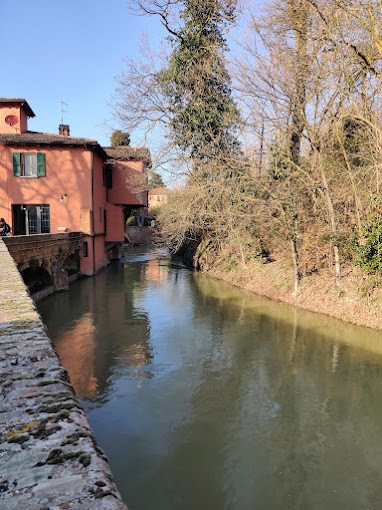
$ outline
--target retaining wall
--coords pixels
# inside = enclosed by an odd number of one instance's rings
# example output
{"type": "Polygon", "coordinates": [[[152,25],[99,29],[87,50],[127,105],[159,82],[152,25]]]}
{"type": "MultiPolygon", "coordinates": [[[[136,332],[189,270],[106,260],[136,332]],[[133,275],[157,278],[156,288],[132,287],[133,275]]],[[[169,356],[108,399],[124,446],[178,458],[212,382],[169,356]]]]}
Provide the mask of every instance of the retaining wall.
{"type": "Polygon", "coordinates": [[[97,445],[84,412],[74,394],[66,371],[60,364],[38,313],[13,260],[0,238],[0,265],[1,269],[0,298],[0,510],[127,510],[114,483],[105,455],[97,445]]]}
{"type": "Polygon", "coordinates": [[[125,236],[128,242],[132,244],[151,244],[154,238],[153,231],[150,227],[126,226],[125,232],[125,236]]]}

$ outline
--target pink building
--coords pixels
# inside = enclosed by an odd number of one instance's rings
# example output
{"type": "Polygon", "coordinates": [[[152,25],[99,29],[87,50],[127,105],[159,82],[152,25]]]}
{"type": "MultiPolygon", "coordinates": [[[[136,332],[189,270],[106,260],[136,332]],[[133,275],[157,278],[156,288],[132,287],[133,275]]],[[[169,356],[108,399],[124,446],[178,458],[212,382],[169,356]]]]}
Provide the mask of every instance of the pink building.
{"type": "Polygon", "coordinates": [[[0,214],[11,226],[14,235],[66,232],[83,232],[83,247],[80,257],[80,271],[86,275],[94,274],[108,262],[108,250],[124,241],[126,216],[131,208],[147,207],[146,171],[151,162],[149,150],[132,148],[104,149],[94,140],[70,136],[69,125],[60,125],[59,134],[48,134],[28,131],[28,118],[36,116],[25,99],[14,99],[0,98],[0,214]],[[140,192],[132,183],[140,181],[140,192]]]}
{"type": "Polygon", "coordinates": [[[141,209],[143,213],[148,206],[147,175],[146,171],[151,165],[151,157],[148,149],[139,147],[121,146],[117,147],[105,147],[104,149],[112,165],[113,185],[108,191],[108,200],[114,204],[120,205],[129,204],[125,209],[128,216],[132,209],[141,209]]]}
{"type": "Polygon", "coordinates": [[[149,211],[151,211],[167,203],[168,199],[169,190],[166,188],[155,188],[148,191],[148,207],[149,211]]]}

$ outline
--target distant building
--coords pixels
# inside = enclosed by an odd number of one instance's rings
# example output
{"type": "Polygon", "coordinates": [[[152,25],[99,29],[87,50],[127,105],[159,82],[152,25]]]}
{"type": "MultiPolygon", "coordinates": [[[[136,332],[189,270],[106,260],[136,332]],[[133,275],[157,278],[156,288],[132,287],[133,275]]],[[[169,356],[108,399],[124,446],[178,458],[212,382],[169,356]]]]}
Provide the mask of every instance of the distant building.
{"type": "Polygon", "coordinates": [[[163,205],[167,203],[168,199],[169,190],[166,188],[154,188],[154,189],[148,191],[148,207],[149,211],[150,211],[163,205]]]}
{"type": "Polygon", "coordinates": [[[17,98],[0,98],[0,215],[10,224],[14,235],[24,235],[61,232],[83,232],[83,248],[80,254],[80,271],[85,274],[94,274],[108,262],[107,252],[110,247],[124,241],[125,220],[131,208],[148,208],[148,198],[146,189],[147,171],[151,163],[149,150],[142,148],[123,147],[113,148],[103,148],[94,140],[70,136],[70,127],[65,124],[59,125],[59,134],[50,134],[28,131],[28,118],[36,116],[25,99],[17,98]]]}

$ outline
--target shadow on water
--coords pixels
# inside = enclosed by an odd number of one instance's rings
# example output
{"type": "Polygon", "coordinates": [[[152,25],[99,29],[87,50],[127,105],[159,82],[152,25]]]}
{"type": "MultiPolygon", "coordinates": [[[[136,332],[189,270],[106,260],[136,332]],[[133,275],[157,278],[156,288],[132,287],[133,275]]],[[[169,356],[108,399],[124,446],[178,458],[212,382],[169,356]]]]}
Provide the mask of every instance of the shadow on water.
{"type": "Polygon", "coordinates": [[[142,248],[130,248],[121,263],[113,264],[95,278],[77,282],[67,293],[54,295],[39,303],[39,308],[57,350],[85,407],[97,439],[107,453],[120,490],[131,510],[158,509],[298,509],[311,510],[377,508],[382,507],[382,460],[379,447],[382,424],[382,354],[380,333],[346,324],[258,297],[168,262],[166,254],[155,249],[146,254],[142,248]]]}

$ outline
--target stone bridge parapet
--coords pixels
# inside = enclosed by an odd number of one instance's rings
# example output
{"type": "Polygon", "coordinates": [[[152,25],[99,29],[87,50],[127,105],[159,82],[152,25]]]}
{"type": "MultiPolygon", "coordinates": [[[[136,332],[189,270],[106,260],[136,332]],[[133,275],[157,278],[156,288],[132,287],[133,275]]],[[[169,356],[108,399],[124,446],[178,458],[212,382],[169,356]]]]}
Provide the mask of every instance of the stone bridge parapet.
{"type": "Polygon", "coordinates": [[[71,232],[69,233],[45,234],[11,236],[2,238],[14,260],[27,285],[32,293],[44,287],[52,286],[52,291],[61,290],[67,290],[69,285],[69,276],[74,273],[79,272],[80,262],[80,251],[82,247],[82,232],[71,232]],[[48,279],[43,276],[49,275],[48,279]]]}

